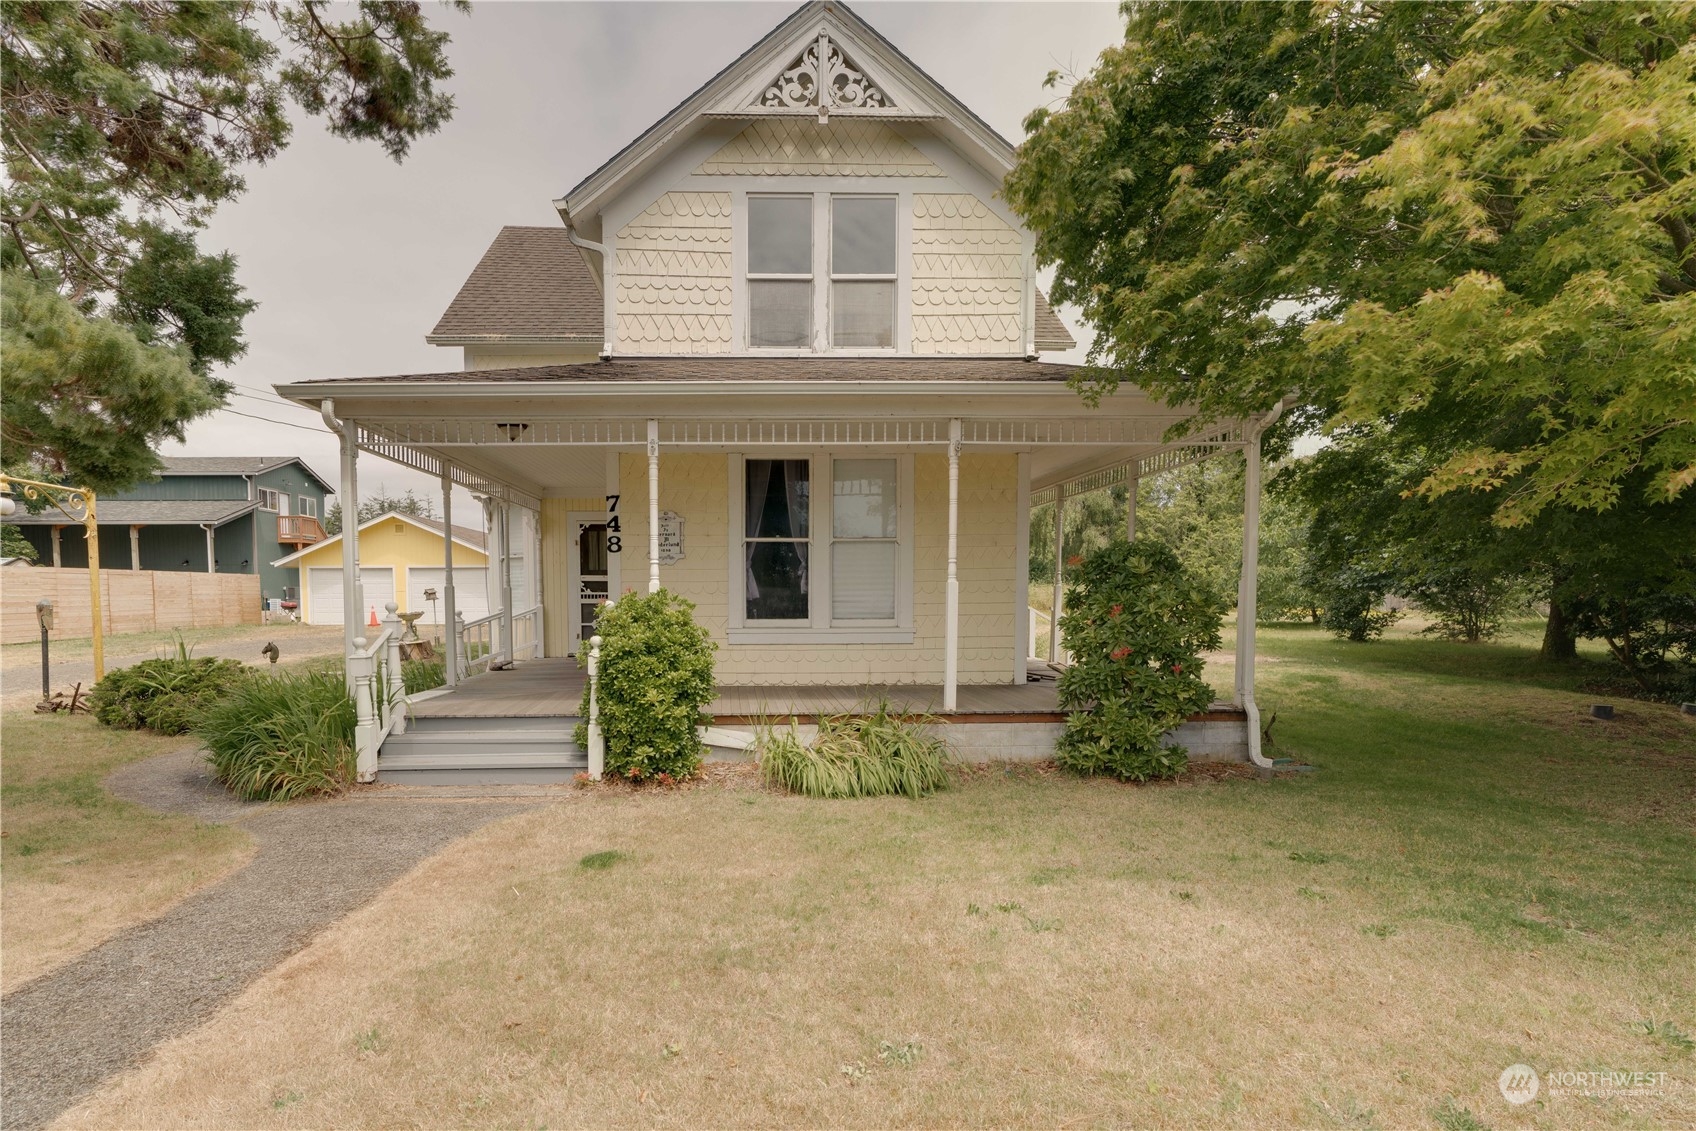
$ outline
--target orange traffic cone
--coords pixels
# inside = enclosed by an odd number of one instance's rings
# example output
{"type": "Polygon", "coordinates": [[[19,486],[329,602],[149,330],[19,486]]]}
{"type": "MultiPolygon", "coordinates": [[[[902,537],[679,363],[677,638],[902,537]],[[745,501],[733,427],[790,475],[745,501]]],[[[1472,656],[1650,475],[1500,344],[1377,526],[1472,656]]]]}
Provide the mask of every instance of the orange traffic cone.
{"type": "Polygon", "coordinates": [[[379,621],[375,612],[374,606],[371,607],[369,622],[369,627],[374,628],[379,627],[379,621]]]}

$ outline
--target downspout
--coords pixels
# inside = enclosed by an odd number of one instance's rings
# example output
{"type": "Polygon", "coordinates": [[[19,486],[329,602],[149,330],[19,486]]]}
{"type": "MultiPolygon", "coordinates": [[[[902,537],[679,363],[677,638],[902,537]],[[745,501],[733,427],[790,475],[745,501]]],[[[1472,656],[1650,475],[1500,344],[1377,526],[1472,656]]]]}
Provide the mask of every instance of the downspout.
{"type": "MultiPolygon", "coordinates": [[[[586,240],[577,234],[568,213],[561,207],[559,212],[566,225],[566,231],[569,241],[578,248],[596,253],[601,257],[602,267],[601,275],[603,287],[611,298],[611,281],[608,277],[609,252],[604,244],[586,240]]],[[[612,346],[610,341],[604,339],[599,357],[603,360],[609,360],[612,355],[612,346]]]]}
{"type": "Polygon", "coordinates": [[[1248,466],[1245,478],[1245,517],[1244,560],[1239,591],[1239,622],[1246,601],[1248,608],[1247,626],[1250,637],[1246,648],[1242,639],[1243,625],[1238,626],[1238,670],[1241,689],[1241,705],[1246,717],[1248,750],[1252,764],[1261,769],[1270,770],[1276,764],[1263,755],[1260,716],[1254,696],[1254,661],[1253,634],[1255,621],[1258,562],[1260,471],[1260,440],[1263,432],[1280,418],[1285,406],[1281,399],[1266,415],[1253,425],[1245,439],[1245,454],[1248,466]],[[1246,536],[1251,505],[1254,521],[1253,540],[1246,536]]]}

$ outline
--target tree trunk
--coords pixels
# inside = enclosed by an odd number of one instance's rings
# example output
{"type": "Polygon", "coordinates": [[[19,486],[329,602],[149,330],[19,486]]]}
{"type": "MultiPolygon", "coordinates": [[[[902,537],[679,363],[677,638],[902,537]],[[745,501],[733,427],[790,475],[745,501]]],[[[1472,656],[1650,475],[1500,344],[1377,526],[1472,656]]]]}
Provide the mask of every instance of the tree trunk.
{"type": "Polygon", "coordinates": [[[1545,632],[1540,651],[1541,658],[1547,661],[1565,662],[1576,660],[1576,639],[1574,630],[1558,601],[1551,600],[1545,632]]]}

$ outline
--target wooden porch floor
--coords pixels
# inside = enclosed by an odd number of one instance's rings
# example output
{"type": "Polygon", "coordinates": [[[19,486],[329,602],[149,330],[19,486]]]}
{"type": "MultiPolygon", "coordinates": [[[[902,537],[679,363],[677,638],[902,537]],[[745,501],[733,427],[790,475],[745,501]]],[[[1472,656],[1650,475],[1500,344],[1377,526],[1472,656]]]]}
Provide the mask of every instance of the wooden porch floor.
{"type": "MultiPolygon", "coordinates": [[[[537,717],[576,716],[587,675],[573,659],[551,658],[524,662],[510,670],[478,674],[453,690],[412,705],[413,716],[422,718],[537,717]]],[[[941,685],[783,686],[719,687],[719,696],[706,710],[721,724],[747,723],[763,718],[782,720],[795,716],[806,722],[819,715],[861,711],[886,698],[895,709],[911,712],[941,712],[941,685]]],[[[1060,721],[1055,684],[1050,680],[1022,685],[961,685],[955,721],[1016,722],[1060,721]]]]}

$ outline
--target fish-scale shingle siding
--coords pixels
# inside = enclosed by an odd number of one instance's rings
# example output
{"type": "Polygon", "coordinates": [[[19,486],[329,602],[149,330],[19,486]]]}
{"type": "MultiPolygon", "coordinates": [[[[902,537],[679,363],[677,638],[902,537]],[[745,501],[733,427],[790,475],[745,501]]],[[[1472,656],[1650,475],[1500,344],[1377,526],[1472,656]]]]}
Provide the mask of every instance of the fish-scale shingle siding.
{"type": "Polygon", "coordinates": [[[697,173],[712,175],[794,176],[811,175],[912,177],[942,177],[942,171],[910,143],[883,123],[839,119],[822,126],[813,120],[772,119],[750,125],[700,166],[697,173]]]}
{"type": "Polygon", "coordinates": [[[1022,240],[1020,234],[971,194],[919,193],[913,197],[912,342],[914,353],[974,353],[1015,352],[1021,348],[1021,319],[1023,303],[1022,240]]]}
{"type": "Polygon", "coordinates": [[[731,349],[731,244],[732,236],[731,201],[728,192],[667,192],[617,233],[617,349],[630,353],[723,353],[731,349]]]}

